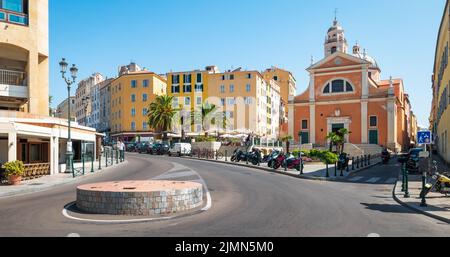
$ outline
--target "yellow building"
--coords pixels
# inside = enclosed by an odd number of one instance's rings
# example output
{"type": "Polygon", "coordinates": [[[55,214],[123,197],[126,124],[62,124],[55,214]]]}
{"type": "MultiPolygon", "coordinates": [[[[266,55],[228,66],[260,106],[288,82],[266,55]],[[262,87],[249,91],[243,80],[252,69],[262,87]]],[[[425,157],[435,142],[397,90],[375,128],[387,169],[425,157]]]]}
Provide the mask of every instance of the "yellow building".
{"type": "Polygon", "coordinates": [[[450,133],[450,110],[449,106],[450,102],[450,72],[448,68],[449,60],[449,55],[450,19],[449,21],[450,13],[450,1],[447,0],[445,7],[443,16],[438,34],[436,48],[434,67],[434,71],[432,80],[433,84],[433,96],[432,109],[430,119],[430,123],[435,141],[435,146],[437,149],[439,154],[448,162],[450,162],[450,138],[448,134],[450,133]]]}
{"type": "Polygon", "coordinates": [[[18,111],[36,114],[45,115],[49,115],[49,108],[48,97],[49,93],[48,82],[49,65],[48,58],[49,54],[48,33],[48,0],[19,1],[13,0],[4,0],[0,2],[0,23],[1,27],[0,40],[0,109],[18,111]]]}
{"type": "Polygon", "coordinates": [[[111,84],[111,113],[110,117],[111,131],[111,135],[113,139],[122,139],[129,142],[138,136],[145,137],[154,135],[151,129],[147,124],[148,120],[147,113],[150,103],[154,101],[157,96],[165,95],[167,84],[166,79],[159,75],[149,71],[138,71],[125,73],[114,80],[111,84]]]}

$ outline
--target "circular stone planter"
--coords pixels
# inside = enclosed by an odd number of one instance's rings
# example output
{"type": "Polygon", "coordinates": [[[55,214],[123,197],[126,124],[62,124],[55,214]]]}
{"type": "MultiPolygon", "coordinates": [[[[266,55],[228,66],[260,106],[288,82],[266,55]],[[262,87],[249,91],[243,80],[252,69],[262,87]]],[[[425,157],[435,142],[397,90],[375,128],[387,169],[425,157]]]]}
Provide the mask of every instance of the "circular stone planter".
{"type": "Polygon", "coordinates": [[[173,181],[122,181],[120,182],[110,182],[84,185],[77,187],[77,200],[76,205],[78,209],[86,213],[99,214],[137,216],[163,215],[186,211],[200,207],[203,202],[203,187],[201,183],[173,181]]]}

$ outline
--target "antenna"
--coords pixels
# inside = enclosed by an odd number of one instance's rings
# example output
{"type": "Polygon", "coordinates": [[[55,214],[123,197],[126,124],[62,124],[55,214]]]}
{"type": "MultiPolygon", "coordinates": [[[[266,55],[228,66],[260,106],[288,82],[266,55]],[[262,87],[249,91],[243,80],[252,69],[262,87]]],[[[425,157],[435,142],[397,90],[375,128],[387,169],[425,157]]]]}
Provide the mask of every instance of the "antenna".
{"type": "Polygon", "coordinates": [[[335,13],[335,17],[334,20],[337,21],[337,16],[338,10],[336,7],[334,13],[335,13]]]}

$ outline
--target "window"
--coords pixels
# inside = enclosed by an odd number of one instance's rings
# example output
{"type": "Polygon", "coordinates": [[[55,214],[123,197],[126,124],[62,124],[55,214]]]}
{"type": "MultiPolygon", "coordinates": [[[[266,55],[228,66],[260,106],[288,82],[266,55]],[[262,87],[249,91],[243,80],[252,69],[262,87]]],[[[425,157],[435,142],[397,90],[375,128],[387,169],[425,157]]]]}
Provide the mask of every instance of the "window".
{"type": "Polygon", "coordinates": [[[221,80],[224,81],[225,79],[225,75],[222,75],[222,76],[221,80]]]}
{"type": "Polygon", "coordinates": [[[148,129],[148,125],[147,122],[143,122],[142,125],[142,127],[144,131],[148,129]]]}
{"type": "Polygon", "coordinates": [[[146,88],[149,86],[149,80],[143,80],[143,87],[146,88]]]}
{"type": "Polygon", "coordinates": [[[131,88],[136,88],[137,86],[137,81],[136,80],[132,80],[131,83],[131,88]]]}
{"type": "Polygon", "coordinates": [[[246,86],[246,92],[251,92],[251,86],[252,85],[248,84],[246,86]]]}
{"type": "Polygon", "coordinates": [[[247,74],[247,79],[251,79],[252,78],[252,74],[250,73],[247,74]]]}
{"type": "Polygon", "coordinates": [[[252,97],[244,97],[244,103],[247,105],[251,105],[252,103],[252,97]]]}
{"type": "Polygon", "coordinates": [[[220,86],[220,91],[221,93],[225,93],[225,86],[223,85],[220,86]]]}
{"type": "MultiPolygon", "coordinates": [[[[335,54],[333,53],[337,52],[337,47],[332,47],[331,50],[331,54],[335,54]]],[[[334,36],[335,36],[335,35],[334,34],[334,36]]]]}
{"type": "Polygon", "coordinates": [[[24,13],[25,10],[23,0],[1,0],[1,5],[0,7],[3,9],[20,13],[24,13]]]}
{"type": "Polygon", "coordinates": [[[196,85],[195,86],[195,92],[203,92],[203,84],[198,84],[196,85]]]}
{"type": "Polygon", "coordinates": [[[136,116],[136,112],[135,108],[132,108],[131,111],[131,116],[134,117],[136,116]]]}
{"type": "Polygon", "coordinates": [[[196,103],[197,105],[201,105],[202,103],[202,97],[197,97],[196,99],[196,103]]]}
{"type": "Polygon", "coordinates": [[[178,97],[174,97],[173,100],[173,105],[176,109],[179,105],[179,101],[178,97]]]}
{"type": "Polygon", "coordinates": [[[185,84],[190,84],[192,81],[192,75],[190,74],[187,74],[183,75],[183,80],[185,84]]]}
{"type": "Polygon", "coordinates": [[[235,76],[236,75],[232,74],[230,76],[230,80],[234,80],[235,76]]]}
{"type": "Polygon", "coordinates": [[[338,79],[339,80],[334,80],[326,85],[323,92],[324,94],[337,93],[342,93],[353,92],[354,90],[352,85],[348,82],[344,80],[338,79]]]}
{"type": "Polygon", "coordinates": [[[197,83],[202,83],[202,75],[203,74],[199,73],[197,75],[197,83]]]}
{"type": "Polygon", "coordinates": [[[227,105],[235,105],[236,101],[235,102],[235,98],[228,98],[227,101],[227,105]]]}
{"type": "Polygon", "coordinates": [[[370,127],[377,127],[378,123],[377,125],[377,117],[375,116],[370,116],[370,127]]]}
{"type": "Polygon", "coordinates": [[[133,122],[131,122],[131,130],[134,131],[136,130],[136,124],[133,120],[133,122]]]}
{"type": "Polygon", "coordinates": [[[224,106],[225,104],[225,99],[223,98],[221,98],[221,105],[224,106]]]}
{"type": "Polygon", "coordinates": [[[235,89],[234,85],[230,85],[230,93],[233,93],[235,89]]]}
{"type": "Polygon", "coordinates": [[[308,129],[308,120],[302,120],[302,123],[301,128],[304,130],[308,129]]]}
{"type": "Polygon", "coordinates": [[[136,95],[134,94],[131,95],[131,100],[132,102],[136,102],[136,95]]]}
{"type": "Polygon", "coordinates": [[[190,106],[191,104],[191,98],[189,97],[185,97],[185,104],[186,106],[190,106]]]}
{"type": "Polygon", "coordinates": [[[147,108],[143,108],[142,112],[143,116],[146,116],[148,112],[148,109],[147,108]]]}
{"type": "Polygon", "coordinates": [[[178,85],[174,86],[172,86],[172,93],[180,93],[180,86],[178,85]]]}
{"type": "Polygon", "coordinates": [[[278,76],[275,76],[273,77],[274,81],[278,81],[278,76]]]}
{"type": "Polygon", "coordinates": [[[142,96],[142,100],[143,102],[147,102],[148,100],[148,94],[144,93],[142,96]]]}
{"type": "Polygon", "coordinates": [[[172,84],[179,84],[180,79],[180,75],[172,75],[172,84]]]}
{"type": "Polygon", "coordinates": [[[184,85],[183,87],[183,91],[186,93],[191,93],[192,91],[192,86],[190,85],[184,85]]]}

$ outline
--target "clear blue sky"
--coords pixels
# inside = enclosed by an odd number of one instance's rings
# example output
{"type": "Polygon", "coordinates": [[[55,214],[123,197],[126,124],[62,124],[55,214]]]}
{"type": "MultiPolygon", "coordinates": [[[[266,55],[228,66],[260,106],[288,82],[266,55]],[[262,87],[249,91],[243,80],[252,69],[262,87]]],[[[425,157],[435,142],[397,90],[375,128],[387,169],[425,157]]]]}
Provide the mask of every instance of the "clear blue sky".
{"type": "Polygon", "coordinates": [[[389,0],[367,1],[343,0],[232,0],[222,1],[200,0],[93,0],[66,1],[62,0],[50,0],[50,91],[54,98],[54,107],[67,96],[65,84],[60,77],[58,63],[63,56],[71,63],[76,63],[80,70],[79,77],[84,78],[97,71],[109,77],[115,76],[119,65],[128,64],[131,60],[159,74],[171,71],[201,69],[208,65],[218,65],[221,70],[240,67],[250,69],[263,70],[273,65],[292,71],[298,82],[298,93],[304,92],[308,84],[308,75],[305,69],[310,65],[310,55],[314,56],[316,61],[323,58],[323,44],[326,33],[334,17],[334,9],[338,7],[338,19],[345,30],[350,47],[357,41],[377,60],[382,70],[382,78],[386,79],[391,76],[404,79],[407,90],[410,94],[414,110],[421,125],[427,125],[431,102],[431,79],[437,34],[444,7],[445,0],[389,0]]]}

